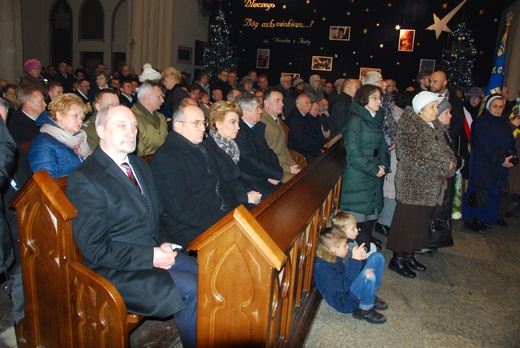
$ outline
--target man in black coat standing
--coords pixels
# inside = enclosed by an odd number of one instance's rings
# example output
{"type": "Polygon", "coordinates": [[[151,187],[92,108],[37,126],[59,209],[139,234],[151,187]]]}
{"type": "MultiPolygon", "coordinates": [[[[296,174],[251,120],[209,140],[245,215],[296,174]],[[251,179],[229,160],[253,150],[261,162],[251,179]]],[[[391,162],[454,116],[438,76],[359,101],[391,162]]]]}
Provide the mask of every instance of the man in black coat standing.
{"type": "Polygon", "coordinates": [[[356,92],[361,85],[360,81],[356,79],[346,79],[342,85],[342,92],[336,96],[332,97],[329,104],[329,110],[331,110],[331,120],[330,139],[332,139],[336,136],[341,133],[344,126],[347,120],[349,113],[349,109],[356,92]]]}
{"type": "Polygon", "coordinates": [[[152,317],[174,317],[184,347],[196,347],[197,278],[198,270],[196,260],[175,249],[174,240],[161,229],[160,220],[161,208],[150,169],[145,160],[132,154],[136,149],[137,121],[131,110],[124,106],[116,106],[99,111],[96,130],[101,141],[93,153],[70,174],[67,184],[67,196],[78,212],[78,217],[73,222],[74,238],[87,266],[104,277],[113,284],[121,295],[129,312],[152,317]]]}

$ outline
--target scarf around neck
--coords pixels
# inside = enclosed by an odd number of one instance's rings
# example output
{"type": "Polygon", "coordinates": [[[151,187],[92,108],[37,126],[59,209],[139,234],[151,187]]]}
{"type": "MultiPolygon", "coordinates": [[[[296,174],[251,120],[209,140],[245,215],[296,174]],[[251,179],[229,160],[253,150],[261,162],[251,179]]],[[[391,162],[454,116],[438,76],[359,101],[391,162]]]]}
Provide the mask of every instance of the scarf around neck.
{"type": "Polygon", "coordinates": [[[235,164],[238,164],[240,157],[240,153],[239,148],[235,140],[233,139],[229,140],[225,138],[219,133],[216,131],[212,129],[210,129],[210,133],[209,133],[213,138],[218,146],[223,150],[231,157],[235,164]]]}
{"type": "Polygon", "coordinates": [[[87,137],[85,132],[81,130],[73,135],[68,132],[57,125],[43,124],[40,128],[40,132],[49,134],[58,141],[62,143],[66,146],[74,151],[77,155],[83,159],[90,155],[92,151],[90,149],[87,142],[87,137]]]}

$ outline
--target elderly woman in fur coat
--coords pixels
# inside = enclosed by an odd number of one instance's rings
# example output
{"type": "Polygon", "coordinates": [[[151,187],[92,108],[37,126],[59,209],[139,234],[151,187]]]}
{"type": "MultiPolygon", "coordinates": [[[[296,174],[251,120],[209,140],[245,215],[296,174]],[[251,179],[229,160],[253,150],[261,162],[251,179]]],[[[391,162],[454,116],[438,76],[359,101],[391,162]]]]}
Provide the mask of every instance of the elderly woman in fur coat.
{"type": "Polygon", "coordinates": [[[429,222],[436,206],[442,204],[443,198],[447,185],[447,178],[454,175],[457,161],[452,150],[446,142],[441,125],[437,119],[438,113],[438,96],[432,92],[424,91],[415,96],[412,103],[414,109],[407,107],[398,124],[398,130],[396,142],[398,163],[396,177],[396,196],[397,204],[392,223],[392,231],[387,242],[387,248],[394,252],[388,268],[405,277],[412,278],[417,277],[414,271],[423,271],[427,268],[415,260],[415,250],[421,250],[425,245],[427,240],[429,228],[429,222]]]}

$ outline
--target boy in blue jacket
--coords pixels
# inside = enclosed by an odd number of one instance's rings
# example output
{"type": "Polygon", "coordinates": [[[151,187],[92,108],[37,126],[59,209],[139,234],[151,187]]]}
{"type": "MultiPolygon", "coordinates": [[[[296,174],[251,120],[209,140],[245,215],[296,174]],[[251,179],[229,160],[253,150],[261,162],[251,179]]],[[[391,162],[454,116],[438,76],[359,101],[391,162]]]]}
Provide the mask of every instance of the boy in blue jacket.
{"type": "Polygon", "coordinates": [[[385,309],[389,306],[375,295],[380,285],[385,260],[381,254],[375,252],[367,261],[364,267],[363,262],[366,258],[364,243],[353,248],[351,260],[346,264],[341,260],[347,256],[349,249],[345,233],[337,228],[330,227],[323,230],[319,237],[314,268],[314,278],[317,288],[327,303],[338,311],[344,313],[353,313],[354,318],[367,321],[374,324],[380,324],[386,322],[386,317],[376,311],[385,309]]]}

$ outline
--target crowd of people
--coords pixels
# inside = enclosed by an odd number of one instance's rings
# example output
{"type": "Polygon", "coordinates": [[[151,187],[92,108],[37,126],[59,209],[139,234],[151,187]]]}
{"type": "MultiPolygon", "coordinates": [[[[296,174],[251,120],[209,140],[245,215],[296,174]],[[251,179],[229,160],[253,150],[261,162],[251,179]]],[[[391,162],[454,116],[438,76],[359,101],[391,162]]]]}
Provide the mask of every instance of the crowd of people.
{"type": "MultiPolygon", "coordinates": [[[[394,252],[388,268],[409,279],[428,268],[416,259],[416,254],[431,253],[431,248],[443,245],[429,243],[429,233],[436,224],[451,225],[457,171],[463,177],[462,217],[469,232],[485,233],[491,225],[508,226],[504,218],[519,204],[520,182],[516,169],[518,140],[513,133],[520,124],[520,116],[510,117],[512,108],[505,85],[502,95],[492,95],[487,101],[482,115],[477,117],[483,95],[481,88],[471,88],[465,102],[448,85],[448,76],[442,71],[418,73],[417,85],[400,92],[394,79],[386,79],[377,71],[368,72],[361,80],[350,78],[329,81],[313,73],[307,81],[284,73],[273,87],[266,76],[250,71],[239,81],[236,72],[221,70],[212,82],[207,72],[200,72],[192,82],[173,66],[158,70],[145,63],[140,76],[127,64],[111,74],[102,62],[92,71],[81,67],[75,70],[64,62],[44,70],[37,58],[26,61],[17,85],[0,80],[2,88],[0,134],[7,148],[2,169],[4,203],[25,183],[34,171],[47,170],[53,178],[68,176],[67,195],[80,214],[74,221],[74,236],[87,265],[111,281],[121,293],[129,311],[148,316],[175,316],[183,344],[189,348],[196,343],[196,317],[197,267],[193,257],[182,251],[190,242],[241,203],[251,210],[320,155],[327,141],[342,134],[346,155],[339,212],[334,217],[332,226],[320,234],[315,270],[316,284],[326,301],[341,312],[352,312],[355,318],[381,324],[387,319],[377,311],[389,306],[375,295],[380,286],[384,259],[378,251],[384,244],[373,232],[388,237],[386,248],[394,252]],[[475,206],[473,197],[476,190],[485,192],[487,204],[475,206]],[[140,157],[153,155],[149,165],[140,157]],[[30,144],[26,154],[19,144],[30,144]],[[162,289],[162,296],[154,293],[156,286],[162,289]],[[143,304],[143,296],[152,300],[143,304]]],[[[19,257],[2,265],[11,275],[16,322],[24,316],[19,257]]],[[[5,229],[17,241],[16,219],[5,210],[5,229]]],[[[7,259],[16,248],[2,247],[2,259],[7,259]]]]}

